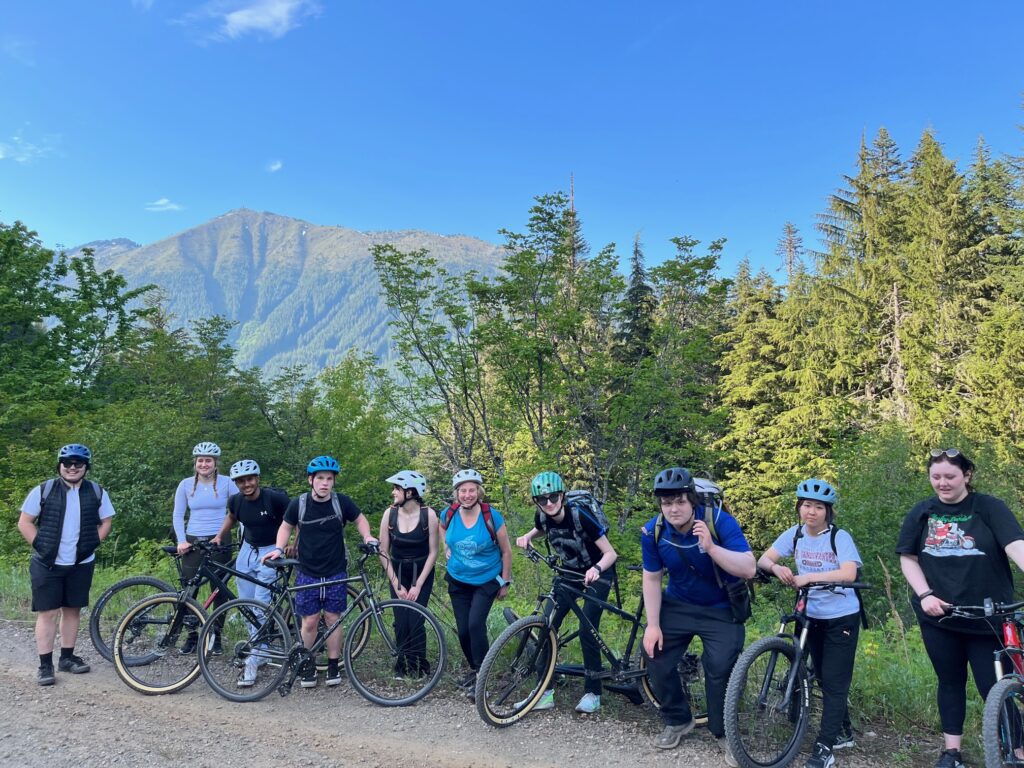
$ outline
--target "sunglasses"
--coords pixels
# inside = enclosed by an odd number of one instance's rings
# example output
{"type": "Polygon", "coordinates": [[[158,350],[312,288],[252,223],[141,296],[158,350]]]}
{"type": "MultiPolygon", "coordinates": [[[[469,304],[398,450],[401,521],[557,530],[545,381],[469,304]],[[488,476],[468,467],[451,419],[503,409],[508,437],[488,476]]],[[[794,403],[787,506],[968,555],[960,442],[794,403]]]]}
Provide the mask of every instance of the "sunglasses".
{"type": "Polygon", "coordinates": [[[71,469],[78,469],[83,468],[87,466],[87,462],[77,459],[61,459],[60,463],[63,467],[71,469]]]}
{"type": "Polygon", "coordinates": [[[945,449],[932,449],[929,455],[933,458],[937,458],[941,456],[945,456],[949,458],[954,458],[960,455],[961,451],[955,448],[949,448],[945,449]]]}
{"type": "Polygon", "coordinates": [[[534,502],[539,506],[557,503],[560,499],[561,495],[560,491],[545,495],[538,495],[533,497],[534,502]]]}

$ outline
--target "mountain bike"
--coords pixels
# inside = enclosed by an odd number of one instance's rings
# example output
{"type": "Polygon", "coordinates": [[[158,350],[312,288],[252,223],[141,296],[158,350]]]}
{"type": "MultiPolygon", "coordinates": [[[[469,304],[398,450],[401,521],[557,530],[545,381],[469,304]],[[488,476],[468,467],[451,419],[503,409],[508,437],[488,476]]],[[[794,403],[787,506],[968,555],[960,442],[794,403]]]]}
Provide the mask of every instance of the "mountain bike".
{"type": "MultiPolygon", "coordinates": [[[[289,695],[296,679],[326,646],[327,639],[344,626],[344,668],[353,687],[368,700],[381,706],[405,706],[419,701],[433,689],[443,674],[448,653],[443,629],[431,612],[415,602],[398,599],[378,600],[366,566],[367,558],[381,556],[378,544],[359,544],[358,575],[304,585],[286,586],[270,605],[254,600],[234,600],[215,609],[199,633],[200,649],[207,649],[216,621],[222,621],[221,636],[225,651],[221,657],[201,652],[198,665],[205,679],[218,694],[234,702],[258,701],[276,689],[282,696],[289,695]],[[334,623],[320,630],[312,646],[306,649],[296,626],[290,626],[285,617],[287,613],[294,614],[294,594],[304,590],[341,585],[355,585],[359,592],[334,623]],[[240,685],[246,666],[253,659],[258,670],[254,681],[240,685]]],[[[289,568],[298,564],[295,560],[279,559],[265,561],[270,567],[289,568]]]]}
{"type": "Polygon", "coordinates": [[[987,598],[982,606],[951,606],[947,612],[952,616],[975,619],[986,619],[1002,645],[993,655],[997,681],[986,697],[983,716],[982,731],[986,768],[1001,768],[1005,766],[1024,766],[1024,646],[1021,641],[1024,630],[1024,602],[1008,603],[996,603],[987,598]],[[995,625],[998,620],[1002,631],[997,631],[995,625]],[[1009,672],[1006,671],[1005,661],[1009,661],[1009,672]]]}
{"type": "MultiPolygon", "coordinates": [[[[536,706],[556,674],[583,677],[589,675],[581,664],[559,664],[557,653],[585,631],[595,639],[608,666],[597,675],[607,688],[633,698],[639,692],[656,707],[660,705],[647,677],[647,662],[639,641],[644,626],[642,594],[635,612],[625,611],[621,606],[597,598],[586,590],[578,573],[560,566],[556,558],[528,546],[523,554],[534,563],[546,565],[554,574],[550,591],[539,596],[534,614],[520,618],[506,612],[506,619],[513,620],[491,646],[477,674],[475,696],[478,713],[485,722],[496,727],[506,727],[518,721],[536,706]],[[621,618],[629,628],[624,652],[617,656],[577,603],[577,598],[601,606],[603,612],[621,618]],[[578,618],[579,630],[558,636],[550,625],[557,593],[571,596],[570,611],[578,618]]],[[[680,664],[680,675],[684,690],[690,698],[695,720],[706,723],[702,666],[696,654],[687,654],[680,664]]]]}
{"type": "Polygon", "coordinates": [[[811,620],[806,614],[808,594],[813,590],[870,589],[870,584],[856,582],[827,582],[798,587],[793,612],[782,615],[779,631],[775,636],[762,638],[749,646],[738,658],[729,679],[724,710],[726,736],[733,755],[743,768],[776,768],[788,765],[799,751],[809,725],[811,691],[816,678],[810,654],[805,647],[811,620]],[[793,632],[785,631],[792,622],[793,632]]]}

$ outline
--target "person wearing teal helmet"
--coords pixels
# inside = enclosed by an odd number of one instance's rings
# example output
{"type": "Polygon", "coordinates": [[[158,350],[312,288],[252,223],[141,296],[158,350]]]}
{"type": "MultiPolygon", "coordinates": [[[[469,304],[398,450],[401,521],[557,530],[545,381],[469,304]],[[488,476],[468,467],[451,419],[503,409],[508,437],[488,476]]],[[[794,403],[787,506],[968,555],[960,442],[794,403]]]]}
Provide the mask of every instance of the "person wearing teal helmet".
{"type": "MultiPolygon", "coordinates": [[[[833,750],[854,745],[847,705],[861,621],[859,600],[852,589],[838,589],[834,591],[810,590],[807,600],[807,615],[813,620],[808,630],[807,644],[822,691],[822,717],[812,753],[804,768],[831,768],[835,763],[833,750]]],[[[812,478],[798,483],[796,490],[796,509],[800,522],[780,534],[772,545],[759,559],[758,567],[787,585],[798,588],[819,582],[854,582],[862,562],[853,540],[848,532],[833,526],[834,506],[838,498],[834,487],[824,480],[812,478]],[[796,574],[780,560],[792,557],[797,570],[796,574]]]]}
{"type": "MultiPolygon", "coordinates": [[[[607,537],[607,529],[578,504],[574,505],[566,501],[565,488],[561,475],[552,471],[544,471],[535,476],[531,483],[531,495],[536,507],[533,529],[516,539],[517,546],[526,549],[537,537],[545,537],[566,568],[575,572],[593,595],[601,600],[606,600],[615,577],[614,565],[618,556],[607,537]]],[[[589,672],[600,672],[602,661],[601,650],[592,634],[581,632],[579,636],[585,669],[589,672]]],[[[601,680],[588,675],[585,679],[585,692],[575,710],[582,713],[593,713],[599,709],[602,690],[601,680]]],[[[554,611],[550,624],[556,633],[570,609],[573,598],[560,590],[553,605],[548,602],[547,611],[554,611]]],[[[598,603],[584,602],[583,613],[596,629],[600,626],[602,610],[598,603]]],[[[554,689],[550,688],[544,694],[533,710],[554,708],[554,689]]],[[[542,669],[547,665],[546,659],[539,659],[538,666],[542,669]]]]}

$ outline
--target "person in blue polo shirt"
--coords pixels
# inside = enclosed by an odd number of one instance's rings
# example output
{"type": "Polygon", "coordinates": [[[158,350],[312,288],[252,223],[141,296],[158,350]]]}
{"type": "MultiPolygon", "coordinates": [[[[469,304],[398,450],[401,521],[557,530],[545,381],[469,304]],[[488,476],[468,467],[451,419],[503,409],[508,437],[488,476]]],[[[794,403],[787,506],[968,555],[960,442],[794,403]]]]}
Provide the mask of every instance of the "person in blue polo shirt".
{"type": "Polygon", "coordinates": [[[662,513],[643,526],[641,538],[643,561],[643,590],[647,623],[643,639],[651,685],[660,700],[664,729],[655,739],[656,748],[674,749],[695,724],[676,669],[694,636],[702,639],[709,731],[716,737],[727,766],[738,766],[724,739],[724,701],[729,676],[744,643],[744,624],[735,620],[722,581],[752,578],[756,570],[755,558],[736,520],[722,507],[713,511],[716,536],[714,540],[704,517],[708,512],[699,504],[691,474],[684,468],[672,467],[657,474],[653,489],[662,513]],[[667,588],[662,592],[662,579],[667,570],[669,577],[667,588]]]}

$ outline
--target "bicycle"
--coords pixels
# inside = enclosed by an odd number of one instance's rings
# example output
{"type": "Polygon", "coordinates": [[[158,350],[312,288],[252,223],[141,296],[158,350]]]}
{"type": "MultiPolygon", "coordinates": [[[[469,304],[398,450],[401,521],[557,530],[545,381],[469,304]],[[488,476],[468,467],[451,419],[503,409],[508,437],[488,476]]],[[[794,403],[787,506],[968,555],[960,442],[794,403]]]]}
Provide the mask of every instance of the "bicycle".
{"type": "Polygon", "coordinates": [[[798,588],[793,611],[782,615],[778,634],[755,641],[738,658],[729,679],[724,710],[725,732],[732,754],[743,768],[775,768],[788,765],[799,751],[809,725],[811,690],[816,678],[810,655],[805,649],[811,619],[806,615],[807,597],[811,590],[870,589],[870,584],[858,582],[828,582],[808,585],[798,588]],[[793,623],[793,632],[786,632],[789,623],[793,623]]]}
{"type": "MultiPolygon", "coordinates": [[[[212,689],[228,700],[239,702],[257,701],[276,689],[283,697],[289,694],[297,677],[326,645],[327,639],[347,621],[343,652],[344,668],[353,687],[368,700],[381,706],[404,706],[413,704],[428,694],[442,677],[448,655],[444,631],[432,613],[415,602],[397,599],[378,600],[366,568],[367,558],[380,556],[379,547],[375,544],[359,544],[358,575],[301,586],[286,586],[270,605],[254,600],[234,600],[217,608],[200,631],[200,648],[206,648],[215,622],[222,619],[223,656],[199,655],[199,668],[212,689]],[[304,647],[298,631],[288,625],[282,611],[294,612],[294,594],[303,590],[341,585],[358,585],[359,593],[334,623],[319,632],[311,648],[304,647]],[[240,687],[241,677],[250,658],[262,669],[251,684],[240,687]],[[398,627],[421,626],[424,634],[411,633],[400,639],[398,627]]],[[[294,560],[267,560],[269,566],[288,569],[298,563],[294,560]]]]}
{"type": "Polygon", "coordinates": [[[1001,647],[993,653],[997,681],[986,696],[983,714],[982,735],[986,768],[1000,768],[1004,766],[1024,766],[1024,646],[1021,641],[1024,630],[1024,602],[1008,603],[996,603],[986,598],[982,606],[951,606],[946,613],[952,616],[975,619],[988,619],[993,631],[999,639],[1001,647]],[[1000,632],[995,629],[992,619],[1002,619],[1000,632]],[[1009,659],[1009,672],[1005,672],[1004,659],[1009,659]]]}
{"type": "MultiPolygon", "coordinates": [[[[496,727],[508,727],[528,714],[540,700],[555,674],[585,678],[588,674],[581,664],[558,664],[558,652],[583,632],[589,632],[596,641],[608,666],[597,675],[608,689],[623,694],[635,701],[638,693],[655,707],[661,706],[648,681],[646,659],[638,642],[643,626],[643,599],[642,594],[634,612],[623,610],[616,585],[617,606],[576,587],[582,582],[579,574],[557,564],[557,559],[528,546],[523,554],[535,564],[544,563],[555,573],[548,593],[540,595],[533,614],[520,618],[506,612],[506,619],[513,620],[490,647],[477,675],[475,695],[477,710],[484,722],[496,727]],[[624,652],[618,657],[576,603],[577,598],[600,605],[603,611],[628,622],[629,632],[624,652]],[[579,620],[579,630],[558,637],[550,625],[550,617],[554,610],[555,596],[559,592],[571,596],[570,610],[579,620]]],[[[696,654],[687,653],[678,666],[684,690],[690,698],[695,720],[706,723],[703,681],[703,668],[696,654]]],[[[640,570],[639,566],[630,566],[628,570],[640,570]]]]}

